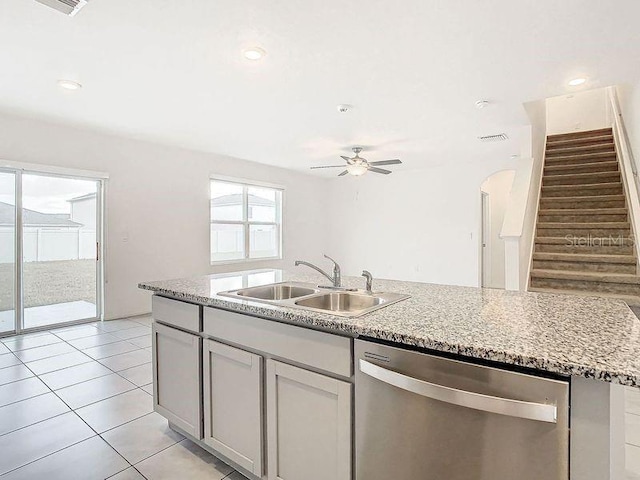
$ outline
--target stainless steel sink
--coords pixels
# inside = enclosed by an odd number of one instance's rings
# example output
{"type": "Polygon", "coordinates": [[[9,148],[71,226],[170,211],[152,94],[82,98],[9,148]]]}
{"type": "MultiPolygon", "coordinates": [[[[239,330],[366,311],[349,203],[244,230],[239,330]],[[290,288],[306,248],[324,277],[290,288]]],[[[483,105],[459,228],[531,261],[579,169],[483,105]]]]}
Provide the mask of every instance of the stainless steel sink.
{"type": "Polygon", "coordinates": [[[405,299],[410,296],[393,293],[368,293],[362,290],[344,291],[338,291],[297,282],[284,282],[229,291],[219,293],[219,295],[240,299],[268,303],[275,305],[331,314],[346,317],[357,317],[405,299]]]}
{"type": "Polygon", "coordinates": [[[335,292],[319,294],[296,301],[295,305],[310,310],[348,317],[354,317],[362,315],[399,301],[409,298],[409,296],[395,293],[368,293],[361,291],[354,292],[335,292]]]}
{"type": "Polygon", "coordinates": [[[315,296],[303,300],[295,301],[296,305],[306,307],[334,312],[358,312],[385,303],[381,297],[371,295],[342,292],[333,292],[315,296]]]}
{"type": "Polygon", "coordinates": [[[235,291],[235,294],[239,296],[265,300],[272,300],[276,301],[302,297],[310,294],[318,293],[319,289],[288,284],[274,284],[264,286],[247,288],[235,291]]]}

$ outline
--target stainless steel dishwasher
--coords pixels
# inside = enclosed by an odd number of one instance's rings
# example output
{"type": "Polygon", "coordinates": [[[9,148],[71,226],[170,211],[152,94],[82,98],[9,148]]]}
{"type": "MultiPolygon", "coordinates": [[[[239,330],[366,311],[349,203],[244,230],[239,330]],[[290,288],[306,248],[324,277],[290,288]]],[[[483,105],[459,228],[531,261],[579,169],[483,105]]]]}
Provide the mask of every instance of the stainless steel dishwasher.
{"type": "Polygon", "coordinates": [[[472,364],[360,340],[355,340],[355,405],[356,479],[362,480],[567,480],[569,476],[569,385],[566,381],[549,379],[472,364]]]}

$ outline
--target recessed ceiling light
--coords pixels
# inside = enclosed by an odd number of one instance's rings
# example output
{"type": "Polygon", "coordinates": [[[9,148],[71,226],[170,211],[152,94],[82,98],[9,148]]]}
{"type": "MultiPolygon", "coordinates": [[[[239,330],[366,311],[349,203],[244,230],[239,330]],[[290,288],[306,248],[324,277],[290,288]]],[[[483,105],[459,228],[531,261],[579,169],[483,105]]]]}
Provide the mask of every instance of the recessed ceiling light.
{"type": "Polygon", "coordinates": [[[571,80],[567,83],[571,86],[578,86],[583,84],[586,82],[586,78],[576,78],[571,80]]]}
{"type": "Polygon", "coordinates": [[[475,102],[475,105],[477,109],[482,109],[488,106],[490,102],[486,100],[479,100],[475,102]]]}
{"type": "Polygon", "coordinates": [[[259,60],[265,56],[267,52],[263,49],[259,47],[253,47],[243,50],[243,54],[246,59],[254,61],[259,60]]]}
{"type": "Polygon", "coordinates": [[[67,90],[71,90],[73,91],[78,90],[82,88],[81,84],[75,81],[63,79],[57,81],[58,86],[67,90]]]}

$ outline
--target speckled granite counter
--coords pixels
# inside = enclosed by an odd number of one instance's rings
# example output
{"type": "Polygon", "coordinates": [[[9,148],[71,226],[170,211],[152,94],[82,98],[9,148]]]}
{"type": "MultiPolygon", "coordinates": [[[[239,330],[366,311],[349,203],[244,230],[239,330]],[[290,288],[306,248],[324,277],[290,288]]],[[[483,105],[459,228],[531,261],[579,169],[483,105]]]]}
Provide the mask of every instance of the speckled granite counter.
{"type": "MultiPolygon", "coordinates": [[[[154,282],[140,283],[140,288],[187,301],[292,323],[320,328],[354,336],[359,335],[415,346],[565,375],[579,376],[632,386],[640,386],[640,321],[623,302],[596,298],[534,293],[525,293],[486,289],[384,280],[374,280],[374,290],[410,294],[411,298],[357,318],[345,318],[332,315],[220,296],[218,292],[282,281],[295,281],[326,285],[326,278],[314,275],[305,275],[305,271],[255,270],[233,273],[154,282]]],[[[347,277],[342,279],[345,286],[362,288],[364,279],[347,277]]]]}

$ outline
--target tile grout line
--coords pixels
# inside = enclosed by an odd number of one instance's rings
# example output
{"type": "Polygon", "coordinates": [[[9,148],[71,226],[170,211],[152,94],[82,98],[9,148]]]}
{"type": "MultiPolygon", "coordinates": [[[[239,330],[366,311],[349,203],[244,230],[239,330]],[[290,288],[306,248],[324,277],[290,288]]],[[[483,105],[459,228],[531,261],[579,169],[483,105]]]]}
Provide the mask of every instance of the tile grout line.
{"type": "MultiPolygon", "coordinates": [[[[21,430],[22,428],[26,428],[30,426],[35,425],[42,422],[68,413],[72,413],[84,423],[95,435],[69,445],[61,449],[55,451],[43,456],[33,460],[11,470],[2,473],[1,476],[27,466],[28,465],[35,462],[54,454],[55,454],[73,446],[95,437],[99,437],[103,441],[119,456],[130,466],[121,471],[123,471],[131,467],[136,468],[127,460],[121,455],[104,439],[100,433],[99,433],[90,425],[77,413],[75,409],[71,408],[71,406],[67,404],[67,402],[63,399],[42,380],[39,375],[35,372],[25,363],[18,357],[16,356],[21,363],[23,365],[35,376],[27,378],[37,378],[49,391],[42,394],[33,396],[22,400],[26,400],[30,398],[33,398],[51,393],[55,396],[70,410],[61,414],[50,417],[47,419],[28,425],[19,429],[13,430],[16,431],[21,430]]],[[[74,346],[72,345],[66,340],[59,337],[52,332],[49,332],[62,340],[62,342],[66,343],[73,348],[78,351],[82,352],[74,346]]],[[[131,382],[130,383],[136,387],[132,389],[121,393],[126,393],[133,390],[138,389],[142,390],[142,388],[136,385],[131,382]]],[[[123,425],[130,422],[138,419],[143,417],[142,416],[129,421],[122,424],[123,425]]],[[[108,369],[117,374],[118,373],[112,370],[106,366],[104,367],[108,369]]],[[[85,362],[74,366],[82,365],[90,362],[85,362]]],[[[113,428],[105,431],[105,432],[118,427],[113,427],[113,428]]],[[[107,398],[112,398],[118,395],[115,395],[107,398]]],[[[59,371],[65,369],[55,370],[53,371],[59,371]]],[[[94,361],[98,362],[98,360],[92,359],[94,361]]],[[[18,402],[13,402],[10,404],[16,403],[20,403],[18,402]]],[[[149,394],[143,390],[145,394],[149,394]]],[[[124,377],[119,375],[122,379],[124,377]]],[[[51,356],[46,358],[52,358],[51,356]]],[[[70,368],[69,366],[64,368],[70,368]]],[[[51,372],[45,372],[48,373],[53,373],[51,372]]],[[[134,326],[130,328],[135,328],[134,326]]],[[[139,349],[144,349],[143,347],[139,349]]],[[[100,378],[99,376],[95,378],[100,378]]],[[[82,381],[77,384],[82,383],[82,381]]],[[[93,403],[98,403],[97,401],[93,403]]],[[[12,433],[11,431],[7,433],[12,433]]],[[[126,378],[124,379],[129,381],[126,378]]],[[[121,473],[117,472],[116,474],[121,473]]],[[[149,414],[145,414],[144,416],[149,414]]],[[[142,476],[145,478],[147,477],[142,476]]],[[[36,348],[38,347],[33,347],[36,348]]],[[[60,354],[63,355],[65,354],[60,354]]],[[[92,380],[94,379],[89,379],[92,380]]],[[[14,382],[9,382],[12,383],[14,382]]],[[[65,388],[67,387],[62,387],[65,388]]],[[[149,412],[152,413],[154,412],[149,412]]]]}
{"type": "MultiPolygon", "coordinates": [[[[114,357],[118,355],[123,355],[134,352],[138,350],[146,350],[146,347],[139,347],[133,343],[132,345],[136,346],[136,349],[128,352],[125,352],[107,357],[105,357],[99,360],[93,358],[92,360],[98,363],[117,375],[133,384],[137,388],[143,389],[142,387],[135,384],[129,380],[125,377],[119,374],[119,372],[144,365],[152,362],[145,362],[141,364],[132,366],[122,370],[118,371],[114,370],[108,366],[99,361],[106,358],[110,358],[114,357]]],[[[74,348],[78,351],[84,354],[84,352],[71,344],[68,344],[74,348]]],[[[77,385],[85,382],[79,382],[77,385]]],[[[134,338],[140,338],[139,336],[134,338]]],[[[145,391],[145,393],[149,393],[145,391]]],[[[69,342],[64,341],[67,343],[69,342]]],[[[88,363],[90,362],[85,362],[88,363]]]]}
{"type": "MultiPolygon", "coordinates": [[[[142,390],[146,395],[150,395],[141,387],[136,385],[131,382],[125,378],[118,374],[118,372],[113,370],[106,365],[100,364],[109,370],[114,374],[115,374],[132,384],[134,388],[125,392],[108,397],[102,400],[97,401],[88,405],[92,405],[98,403],[101,401],[116,397],[116,396],[133,391],[137,389],[142,390]]],[[[87,424],[97,435],[104,439],[102,436],[102,434],[114,429],[143,417],[153,412],[153,411],[148,413],[130,420],[119,425],[106,430],[103,432],[99,433],[89,425],[87,424]]],[[[84,423],[86,423],[74,409],[71,409],[76,415],[82,419],[84,423]]],[[[72,345],[70,345],[74,348],[79,351],[81,351],[72,345]]],[[[74,385],[78,385],[85,382],[80,382],[74,385]]],[[[62,398],[61,400],[70,408],[72,408],[66,404],[62,398]]],[[[53,393],[60,398],[55,391],[53,393]]],[[[140,350],[144,350],[144,348],[139,348],[140,350]]],[[[99,363],[101,363],[97,360],[93,360],[99,363]]],[[[95,378],[101,378],[100,376],[95,378]]],[[[128,351],[124,353],[129,353],[128,351]]],[[[106,375],[111,375],[110,373],[106,375]]],[[[86,381],[93,380],[91,379],[86,381]]]]}
{"type": "MultiPolygon", "coordinates": [[[[21,427],[15,429],[11,431],[6,432],[2,434],[0,434],[0,437],[11,434],[38,424],[42,423],[51,419],[56,418],[61,416],[72,412],[72,410],[70,410],[52,416],[21,427]]],[[[39,396],[45,395],[49,395],[47,394],[52,393],[54,392],[50,392],[41,395],[39,396]]],[[[33,398],[37,398],[35,397],[30,397],[33,398]]]]}
{"type": "MultiPolygon", "coordinates": [[[[68,412],[64,412],[63,414],[55,416],[45,420],[45,421],[68,413],[72,413],[82,421],[95,435],[77,442],[73,443],[55,451],[26,463],[14,469],[2,473],[1,475],[5,475],[9,473],[17,470],[37,461],[41,460],[51,455],[55,454],[89,439],[99,435],[84,419],[77,414],[74,410],[47,385],[40,379],[38,375],[33,372],[25,363],[25,367],[32,371],[38,380],[44,384],[46,388],[48,388],[52,394],[56,396],[69,410],[68,412]]],[[[37,424],[42,422],[37,422],[31,425],[37,424]]],[[[125,462],[129,463],[124,457],[125,462]]]]}

